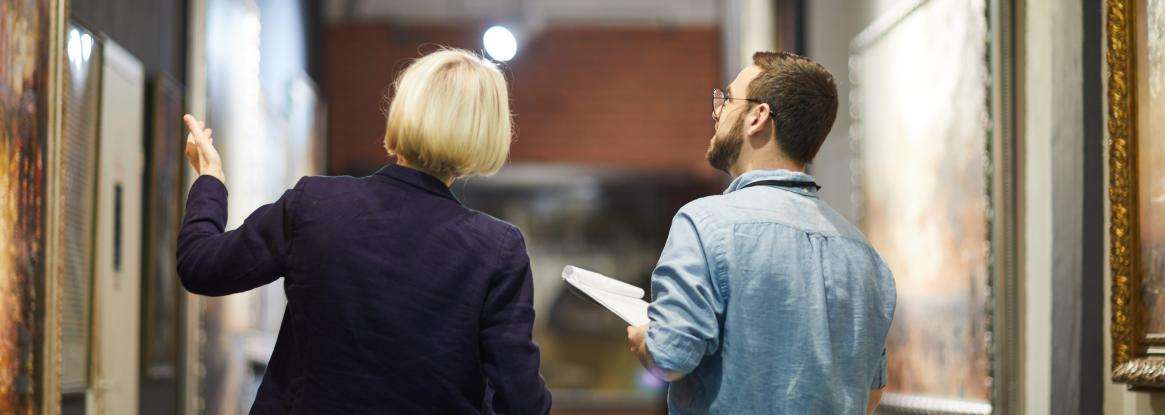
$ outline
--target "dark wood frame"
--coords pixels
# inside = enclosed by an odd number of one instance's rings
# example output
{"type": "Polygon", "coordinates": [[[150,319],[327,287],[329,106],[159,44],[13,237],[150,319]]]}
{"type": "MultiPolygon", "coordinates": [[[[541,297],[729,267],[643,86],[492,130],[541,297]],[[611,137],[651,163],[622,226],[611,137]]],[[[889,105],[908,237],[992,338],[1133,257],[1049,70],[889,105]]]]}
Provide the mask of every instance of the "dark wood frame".
{"type": "Polygon", "coordinates": [[[177,81],[165,74],[156,74],[151,81],[146,106],[151,110],[146,120],[145,148],[147,156],[146,162],[143,236],[142,301],[142,379],[175,379],[179,371],[182,304],[176,266],[160,269],[163,258],[176,259],[176,239],[181,220],[183,137],[183,128],[180,119],[184,111],[184,89],[177,81]],[[156,306],[159,301],[167,302],[161,306],[171,309],[169,319],[158,315],[156,306]],[[169,289],[162,288],[169,281],[169,289]]]}

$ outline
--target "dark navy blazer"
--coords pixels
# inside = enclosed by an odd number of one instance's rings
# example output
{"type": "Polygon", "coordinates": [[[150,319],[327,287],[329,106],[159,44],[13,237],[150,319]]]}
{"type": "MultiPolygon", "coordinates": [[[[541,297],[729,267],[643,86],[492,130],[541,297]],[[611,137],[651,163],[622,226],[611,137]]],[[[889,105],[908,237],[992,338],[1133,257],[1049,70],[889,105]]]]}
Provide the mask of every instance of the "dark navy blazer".
{"type": "Polygon", "coordinates": [[[548,414],[552,399],[539,372],[539,350],[531,335],[534,318],[532,276],[523,238],[516,227],[463,206],[441,181],[417,170],[391,165],[368,177],[306,177],[274,203],[257,208],[238,229],[223,233],[227,215],[227,188],[213,176],[199,176],[190,190],[178,243],[178,270],[183,286],[192,293],[219,296],[250,290],[283,277],[288,303],[274,350],[251,413],[367,413],[470,414],[488,412],[523,414],[548,414]]]}

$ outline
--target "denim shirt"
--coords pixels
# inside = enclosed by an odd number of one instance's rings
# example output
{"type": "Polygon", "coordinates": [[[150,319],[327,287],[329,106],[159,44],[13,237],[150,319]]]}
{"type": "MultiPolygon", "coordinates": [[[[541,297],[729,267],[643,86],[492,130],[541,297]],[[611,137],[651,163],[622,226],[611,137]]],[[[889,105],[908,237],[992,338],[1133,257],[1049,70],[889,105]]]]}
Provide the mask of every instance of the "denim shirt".
{"type": "Polygon", "coordinates": [[[818,197],[814,189],[761,185],[744,188],[751,183],[763,180],[813,181],[808,174],[783,170],[754,170],[737,177],[723,194],[701,198],[682,207],[675,217],[664,249],[652,277],[652,298],[646,344],[658,367],[686,375],[669,386],[668,403],[671,414],[845,414],[864,413],[870,390],[884,387],[886,379],[885,341],[895,307],[896,294],[892,273],[862,234],[818,197]]]}

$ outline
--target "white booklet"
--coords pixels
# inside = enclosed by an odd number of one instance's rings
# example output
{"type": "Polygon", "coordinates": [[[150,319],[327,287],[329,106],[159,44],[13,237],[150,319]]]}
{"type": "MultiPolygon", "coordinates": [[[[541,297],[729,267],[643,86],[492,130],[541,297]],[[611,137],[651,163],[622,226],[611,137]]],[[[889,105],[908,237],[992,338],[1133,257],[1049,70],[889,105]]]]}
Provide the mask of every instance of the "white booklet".
{"type": "Polygon", "coordinates": [[[572,266],[567,266],[563,269],[562,277],[567,283],[611,311],[632,326],[638,326],[648,323],[648,303],[642,299],[645,294],[644,290],[634,286],[598,273],[572,266]]]}

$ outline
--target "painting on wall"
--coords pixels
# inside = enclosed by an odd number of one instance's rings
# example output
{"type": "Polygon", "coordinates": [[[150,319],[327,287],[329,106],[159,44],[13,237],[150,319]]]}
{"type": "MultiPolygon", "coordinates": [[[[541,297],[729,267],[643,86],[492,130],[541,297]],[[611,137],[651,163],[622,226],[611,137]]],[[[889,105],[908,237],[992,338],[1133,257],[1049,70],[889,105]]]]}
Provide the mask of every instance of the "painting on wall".
{"type": "Polygon", "coordinates": [[[1147,308],[1148,324],[1146,330],[1149,335],[1165,336],[1165,0],[1141,0],[1145,11],[1138,19],[1138,36],[1146,40],[1137,44],[1137,68],[1143,68],[1137,75],[1140,86],[1137,90],[1140,105],[1138,118],[1140,134],[1138,161],[1139,192],[1138,209],[1140,213],[1144,301],[1147,308]]]}
{"type": "Polygon", "coordinates": [[[146,181],[147,203],[143,273],[143,341],[143,374],[152,379],[170,379],[176,376],[178,355],[180,298],[176,268],[176,241],[181,219],[180,212],[184,134],[181,122],[184,96],[181,86],[167,75],[156,75],[153,80],[149,94],[150,122],[146,143],[147,161],[146,181]]]}
{"type": "Polygon", "coordinates": [[[1111,212],[1110,231],[1111,239],[1113,379],[1137,387],[1165,388],[1165,0],[1114,0],[1108,2],[1106,18],[1109,75],[1108,130],[1111,141],[1109,167],[1111,212]]]}
{"type": "Polygon", "coordinates": [[[45,171],[49,68],[50,0],[0,0],[0,91],[0,195],[0,274],[0,403],[0,414],[29,414],[39,412],[40,376],[43,359],[39,352],[43,338],[42,315],[45,301],[43,297],[44,263],[45,171]]]}
{"type": "Polygon", "coordinates": [[[984,413],[992,411],[988,319],[990,259],[989,179],[991,126],[988,100],[990,75],[987,58],[987,6],[983,0],[932,0],[913,2],[918,6],[878,20],[853,41],[851,62],[855,88],[850,98],[856,118],[853,140],[858,164],[855,171],[859,219],[864,232],[893,272],[898,290],[898,306],[887,341],[888,363],[887,410],[897,406],[916,409],[956,408],[958,413],[984,413]]]}

